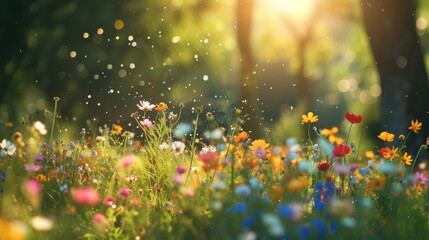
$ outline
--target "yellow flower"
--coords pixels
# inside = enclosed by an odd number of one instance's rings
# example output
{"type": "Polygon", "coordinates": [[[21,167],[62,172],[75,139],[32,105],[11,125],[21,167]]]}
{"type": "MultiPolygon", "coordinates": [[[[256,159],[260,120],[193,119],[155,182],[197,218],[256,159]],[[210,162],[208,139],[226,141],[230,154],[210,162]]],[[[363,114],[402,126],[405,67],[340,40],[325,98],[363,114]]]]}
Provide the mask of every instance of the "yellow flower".
{"type": "Polygon", "coordinates": [[[38,182],[45,182],[47,180],[46,176],[42,174],[37,174],[39,175],[35,175],[37,176],[35,177],[38,182]]]}
{"type": "Polygon", "coordinates": [[[417,133],[421,130],[422,124],[422,123],[417,120],[414,121],[413,119],[411,122],[411,126],[408,127],[408,129],[414,131],[412,132],[417,133]]]}
{"type": "Polygon", "coordinates": [[[367,151],[366,150],[365,155],[368,159],[373,160],[375,159],[375,155],[373,151],[367,151]]]}
{"type": "Polygon", "coordinates": [[[259,148],[263,149],[267,149],[269,147],[269,143],[266,143],[264,139],[257,139],[252,142],[250,147],[249,147],[252,151],[259,148]]]}
{"type": "Polygon", "coordinates": [[[390,148],[388,147],[384,147],[381,152],[382,152],[382,156],[386,159],[390,159],[391,160],[395,158],[399,157],[398,151],[399,149],[394,147],[390,148]]]}
{"type": "Polygon", "coordinates": [[[159,112],[162,112],[166,110],[167,108],[168,110],[168,105],[166,103],[162,102],[160,102],[160,103],[156,105],[155,110],[159,112]]]}
{"type": "Polygon", "coordinates": [[[116,135],[120,135],[123,129],[120,125],[118,125],[114,124],[113,126],[113,130],[112,128],[111,133],[116,135]]]}
{"type": "Polygon", "coordinates": [[[392,142],[394,139],[394,137],[395,135],[391,133],[389,133],[386,131],[383,132],[378,135],[378,139],[379,138],[384,141],[388,142],[392,142]]]}
{"type": "Polygon", "coordinates": [[[339,130],[338,127],[333,127],[330,129],[322,129],[320,133],[326,137],[337,134],[339,130]]]}
{"type": "Polygon", "coordinates": [[[405,152],[402,158],[402,159],[406,165],[411,165],[411,164],[413,160],[411,157],[413,156],[409,155],[407,154],[409,153],[405,152]]]}
{"type": "Polygon", "coordinates": [[[308,114],[307,115],[303,114],[302,117],[302,123],[313,123],[318,121],[318,116],[313,114],[313,112],[308,112],[308,114]]]}
{"type": "Polygon", "coordinates": [[[302,177],[298,178],[293,178],[288,181],[287,181],[286,185],[286,189],[289,191],[294,192],[299,191],[305,188],[309,184],[309,180],[305,178],[301,178],[302,177]]]}

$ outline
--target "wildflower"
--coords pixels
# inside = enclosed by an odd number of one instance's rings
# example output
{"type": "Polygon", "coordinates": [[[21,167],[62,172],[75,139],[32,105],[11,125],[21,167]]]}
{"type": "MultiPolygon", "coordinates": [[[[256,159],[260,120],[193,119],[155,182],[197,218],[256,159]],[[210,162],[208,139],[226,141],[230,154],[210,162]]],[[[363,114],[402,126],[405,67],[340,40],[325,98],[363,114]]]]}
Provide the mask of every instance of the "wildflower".
{"type": "Polygon", "coordinates": [[[116,135],[120,135],[123,129],[120,125],[113,124],[113,129],[111,131],[112,134],[116,135]]]}
{"type": "Polygon", "coordinates": [[[180,190],[180,192],[184,195],[189,197],[193,197],[195,196],[195,192],[194,188],[188,187],[182,187],[180,190]]]}
{"type": "Polygon", "coordinates": [[[350,151],[350,147],[344,144],[342,144],[334,146],[333,150],[332,151],[332,155],[335,157],[342,157],[347,155],[350,151]]]}
{"type": "Polygon", "coordinates": [[[379,138],[384,141],[388,142],[392,142],[394,139],[394,137],[395,135],[391,133],[389,133],[386,131],[383,132],[378,135],[378,139],[379,138]]]}
{"type": "Polygon", "coordinates": [[[182,174],[186,172],[186,168],[183,166],[177,166],[176,168],[176,172],[180,174],[182,174]]]}
{"type": "Polygon", "coordinates": [[[35,179],[40,182],[45,182],[47,180],[46,176],[42,174],[37,174],[39,175],[36,175],[35,179]]]}
{"type": "Polygon", "coordinates": [[[219,154],[216,152],[208,152],[204,153],[200,153],[198,156],[198,160],[205,165],[209,165],[209,166],[218,158],[219,154]]]}
{"type": "Polygon", "coordinates": [[[354,207],[353,203],[349,200],[336,199],[332,199],[330,202],[330,209],[333,214],[337,216],[352,216],[354,212],[354,207]]]}
{"type": "Polygon", "coordinates": [[[324,161],[322,161],[318,166],[318,170],[321,171],[327,171],[325,170],[329,169],[330,165],[328,162],[324,161]]]}
{"type": "Polygon", "coordinates": [[[53,221],[51,219],[44,217],[40,216],[36,216],[31,219],[31,224],[34,229],[38,231],[48,231],[52,229],[54,225],[53,221]]]}
{"type": "Polygon", "coordinates": [[[126,197],[132,193],[132,190],[125,188],[121,188],[119,192],[120,194],[121,195],[125,197],[126,197]]]}
{"type": "Polygon", "coordinates": [[[93,227],[94,227],[96,231],[101,233],[102,232],[106,230],[107,224],[107,219],[103,214],[99,213],[96,213],[92,218],[93,227]]]}
{"type": "Polygon", "coordinates": [[[140,100],[140,104],[137,104],[137,106],[140,110],[145,111],[151,111],[155,106],[155,105],[150,103],[149,101],[143,101],[145,100],[141,101],[140,100]]]}
{"type": "Polygon", "coordinates": [[[24,168],[28,171],[36,172],[40,170],[41,166],[40,168],[40,165],[35,164],[31,164],[27,166],[24,168]]]}
{"type": "Polygon", "coordinates": [[[411,121],[411,125],[407,128],[410,130],[414,132],[414,133],[418,133],[421,129],[422,125],[422,122],[419,122],[416,118],[415,122],[414,120],[411,121]]]}
{"type": "Polygon", "coordinates": [[[403,160],[406,165],[411,165],[411,164],[413,160],[411,155],[407,155],[409,154],[406,152],[405,152],[402,158],[402,162],[403,160]]]}
{"type": "Polygon", "coordinates": [[[169,121],[170,120],[174,120],[177,119],[178,115],[177,117],[177,114],[175,114],[172,112],[170,112],[168,116],[169,121]]]}
{"type": "Polygon", "coordinates": [[[29,180],[24,186],[25,191],[31,196],[35,196],[39,194],[41,189],[41,186],[39,182],[34,180],[29,180]]]}
{"type": "Polygon", "coordinates": [[[113,206],[115,201],[116,201],[116,198],[112,196],[109,196],[105,197],[104,201],[103,201],[106,206],[113,206]]]}
{"type": "Polygon", "coordinates": [[[313,112],[309,112],[307,113],[309,114],[305,115],[306,114],[302,115],[302,123],[313,123],[318,121],[318,116],[313,114],[313,112]]]}
{"type": "Polygon", "coordinates": [[[178,155],[183,153],[185,148],[185,144],[183,142],[179,141],[176,141],[172,142],[171,146],[172,152],[173,150],[174,155],[178,155]]]}
{"type": "Polygon", "coordinates": [[[394,147],[390,148],[389,147],[385,147],[381,149],[380,148],[380,153],[383,158],[392,160],[393,159],[400,156],[399,155],[398,153],[397,153],[399,149],[394,147]]]}
{"type": "Polygon", "coordinates": [[[350,167],[348,165],[340,164],[335,164],[333,167],[333,171],[339,175],[344,176],[350,173],[350,167]]]}
{"type": "Polygon", "coordinates": [[[179,139],[183,137],[187,134],[191,132],[193,128],[193,126],[191,124],[182,122],[180,123],[179,123],[175,129],[174,128],[173,134],[175,138],[179,138],[179,139]]]}
{"type": "Polygon", "coordinates": [[[123,157],[122,162],[121,164],[123,168],[127,168],[131,167],[131,166],[134,162],[136,159],[134,155],[128,154],[123,157]]]}
{"type": "Polygon", "coordinates": [[[173,175],[173,182],[177,185],[183,185],[185,183],[185,179],[183,175],[184,174],[177,173],[173,175]]]}
{"type": "Polygon", "coordinates": [[[148,127],[152,127],[153,125],[153,124],[149,119],[145,119],[142,121],[140,121],[140,124],[143,126],[148,127]]]}
{"type": "Polygon", "coordinates": [[[234,137],[234,142],[239,143],[239,142],[243,142],[249,138],[249,134],[247,132],[243,131],[241,132],[235,136],[234,137]]]}
{"type": "Polygon", "coordinates": [[[249,148],[253,151],[258,148],[265,149],[267,149],[269,147],[269,143],[266,143],[265,140],[261,139],[257,139],[252,142],[250,147],[249,148]]]}
{"type": "Polygon", "coordinates": [[[156,105],[155,110],[159,112],[162,112],[166,110],[167,108],[168,110],[168,105],[166,103],[162,102],[160,102],[160,103],[156,105]]]}
{"type": "Polygon", "coordinates": [[[276,215],[272,214],[263,214],[262,217],[262,221],[265,226],[266,227],[269,234],[274,237],[278,237],[282,236],[285,232],[285,231],[282,224],[280,220],[276,215]]]}
{"type": "Polygon", "coordinates": [[[33,127],[42,135],[46,135],[47,133],[46,127],[45,124],[41,123],[43,122],[37,121],[35,123],[34,121],[33,127]]]}
{"type": "Polygon", "coordinates": [[[345,115],[345,117],[349,122],[354,123],[358,123],[362,122],[362,116],[360,115],[355,115],[348,112],[346,112],[345,115]]]}
{"type": "Polygon", "coordinates": [[[288,180],[286,184],[286,189],[292,192],[294,192],[299,191],[305,188],[309,184],[309,180],[305,178],[291,178],[293,179],[288,180]]]}
{"type": "Polygon", "coordinates": [[[382,161],[378,166],[378,170],[383,173],[385,174],[394,173],[397,169],[395,165],[389,162],[386,162],[382,161]]]}
{"type": "Polygon", "coordinates": [[[298,167],[301,171],[305,172],[312,173],[316,172],[316,168],[312,163],[312,162],[305,160],[306,161],[302,161],[298,162],[298,167]]]}
{"type": "Polygon", "coordinates": [[[98,203],[100,201],[99,194],[97,191],[90,187],[87,187],[83,188],[77,189],[73,191],[73,199],[77,202],[81,204],[88,205],[94,205],[98,203]]]}
{"type": "Polygon", "coordinates": [[[421,172],[416,172],[415,171],[414,176],[416,180],[416,183],[424,185],[426,185],[428,180],[427,176],[423,173],[421,172]]]}
{"type": "Polygon", "coordinates": [[[251,193],[251,188],[247,185],[241,185],[239,186],[238,186],[234,189],[234,193],[237,195],[244,197],[249,196],[251,193]]]}
{"type": "Polygon", "coordinates": [[[203,147],[201,151],[200,150],[200,154],[204,154],[210,152],[216,152],[216,147],[210,145],[208,146],[203,147]]]}
{"type": "Polygon", "coordinates": [[[128,176],[125,178],[126,182],[131,183],[133,183],[137,181],[137,178],[135,176],[131,175],[129,176],[128,176]]]}
{"type": "Polygon", "coordinates": [[[281,218],[295,220],[299,220],[303,215],[304,210],[304,206],[302,204],[296,203],[292,203],[290,204],[281,204],[278,208],[278,214],[279,214],[281,218]]]}
{"type": "Polygon", "coordinates": [[[170,149],[170,145],[168,143],[164,142],[163,142],[159,145],[159,149],[162,150],[166,150],[170,149]]]}
{"type": "Polygon", "coordinates": [[[8,155],[11,156],[15,153],[16,149],[15,145],[9,141],[5,139],[3,139],[3,140],[0,144],[0,146],[2,150],[1,150],[3,153],[8,155]]]}
{"type": "Polygon", "coordinates": [[[255,148],[257,149],[253,150],[253,153],[255,157],[262,159],[266,157],[267,153],[268,152],[264,149],[260,148],[255,148]]]}
{"type": "Polygon", "coordinates": [[[34,159],[36,162],[40,162],[44,160],[44,156],[41,154],[39,154],[35,156],[34,159]]]}

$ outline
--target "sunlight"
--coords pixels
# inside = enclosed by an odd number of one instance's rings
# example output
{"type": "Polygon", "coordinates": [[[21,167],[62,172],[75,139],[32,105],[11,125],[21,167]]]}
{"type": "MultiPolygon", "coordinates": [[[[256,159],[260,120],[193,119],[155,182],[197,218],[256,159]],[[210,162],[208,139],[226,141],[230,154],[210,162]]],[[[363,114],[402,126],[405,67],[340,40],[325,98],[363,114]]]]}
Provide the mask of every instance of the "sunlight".
{"type": "Polygon", "coordinates": [[[292,21],[296,24],[306,24],[310,20],[312,13],[313,15],[314,8],[316,4],[315,0],[269,0],[268,2],[281,14],[288,17],[292,21]]]}

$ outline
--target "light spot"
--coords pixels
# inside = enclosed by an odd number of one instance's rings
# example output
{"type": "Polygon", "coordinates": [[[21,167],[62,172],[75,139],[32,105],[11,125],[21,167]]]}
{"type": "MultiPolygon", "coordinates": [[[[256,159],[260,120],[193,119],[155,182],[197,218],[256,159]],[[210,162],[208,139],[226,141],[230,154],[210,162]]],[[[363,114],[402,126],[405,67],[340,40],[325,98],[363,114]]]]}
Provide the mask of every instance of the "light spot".
{"type": "Polygon", "coordinates": [[[120,30],[124,28],[124,22],[122,20],[118,19],[114,22],[114,26],[116,30],[120,30]]]}
{"type": "Polygon", "coordinates": [[[71,51],[70,53],[70,57],[73,58],[75,58],[77,55],[76,51],[71,51]]]}
{"type": "Polygon", "coordinates": [[[104,31],[102,28],[98,28],[97,30],[97,34],[100,35],[101,35],[105,32],[104,31]]]}
{"type": "Polygon", "coordinates": [[[172,39],[172,43],[179,43],[181,39],[180,36],[174,36],[172,39]]]}
{"type": "Polygon", "coordinates": [[[206,75],[203,76],[203,81],[208,81],[209,77],[206,75]]]}
{"type": "Polygon", "coordinates": [[[89,34],[90,33],[87,32],[83,33],[83,38],[87,39],[88,37],[89,39],[89,34]]]}

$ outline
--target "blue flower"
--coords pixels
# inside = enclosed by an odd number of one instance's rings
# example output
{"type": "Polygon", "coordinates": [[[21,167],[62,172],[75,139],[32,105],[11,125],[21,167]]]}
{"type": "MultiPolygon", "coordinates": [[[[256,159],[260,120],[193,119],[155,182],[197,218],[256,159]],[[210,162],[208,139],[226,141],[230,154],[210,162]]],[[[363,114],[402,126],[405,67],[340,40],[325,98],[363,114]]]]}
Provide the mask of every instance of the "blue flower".
{"type": "Polygon", "coordinates": [[[256,223],[256,219],[252,216],[248,216],[250,217],[245,217],[242,222],[241,225],[242,228],[244,229],[248,229],[255,225],[256,223]]]}
{"type": "Polygon", "coordinates": [[[325,236],[326,232],[325,224],[324,223],[322,219],[316,218],[312,220],[311,225],[316,231],[317,236],[320,237],[321,237],[325,236]]]}
{"type": "Polygon", "coordinates": [[[309,227],[305,225],[301,226],[299,229],[299,233],[300,239],[309,239],[310,234],[309,227]]]}
{"type": "Polygon", "coordinates": [[[228,213],[230,214],[239,213],[245,213],[247,210],[247,205],[245,203],[239,202],[241,203],[238,203],[232,207],[233,208],[228,209],[228,213]]]}

